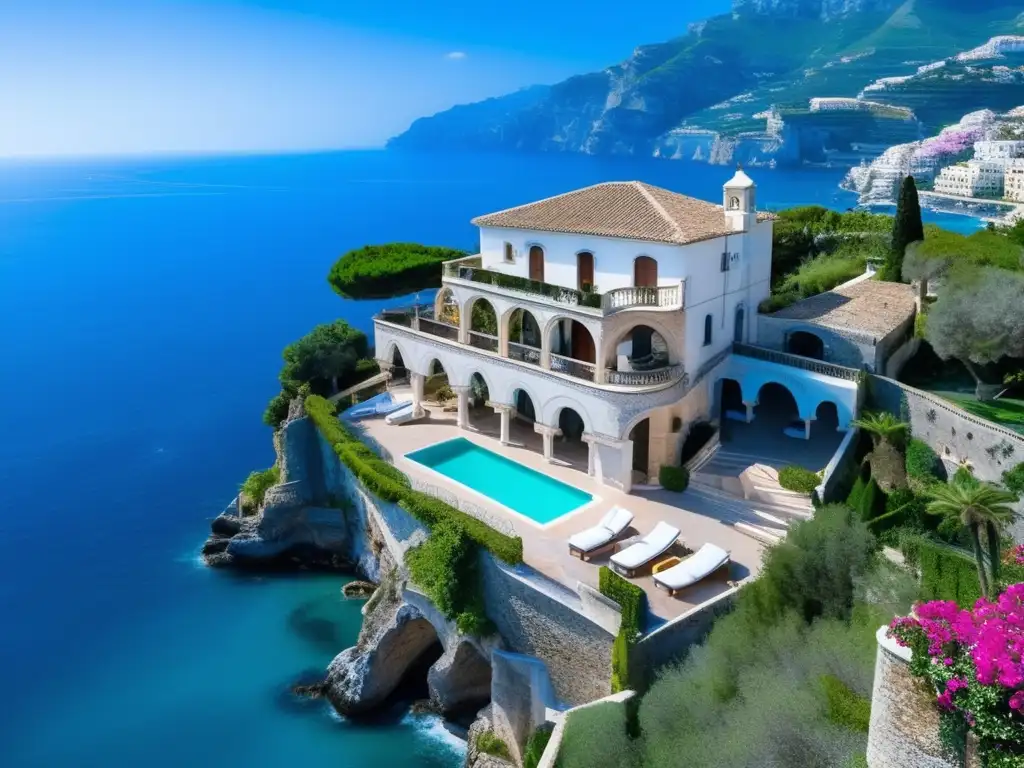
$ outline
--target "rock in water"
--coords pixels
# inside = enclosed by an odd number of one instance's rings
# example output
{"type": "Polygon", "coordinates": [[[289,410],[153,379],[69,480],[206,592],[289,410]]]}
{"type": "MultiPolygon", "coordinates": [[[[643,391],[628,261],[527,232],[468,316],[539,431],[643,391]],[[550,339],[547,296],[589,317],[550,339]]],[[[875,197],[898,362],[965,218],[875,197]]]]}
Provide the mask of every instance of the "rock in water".
{"type": "Polygon", "coordinates": [[[346,598],[355,599],[367,599],[377,590],[377,585],[370,582],[357,580],[345,584],[342,588],[342,593],[346,598]]]}

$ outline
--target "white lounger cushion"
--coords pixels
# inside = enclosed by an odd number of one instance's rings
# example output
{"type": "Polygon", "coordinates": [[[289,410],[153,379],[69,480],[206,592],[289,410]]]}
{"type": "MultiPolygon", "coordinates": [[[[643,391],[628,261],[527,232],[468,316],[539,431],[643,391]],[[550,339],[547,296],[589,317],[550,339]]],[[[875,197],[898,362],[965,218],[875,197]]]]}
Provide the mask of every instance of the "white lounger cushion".
{"type": "Polygon", "coordinates": [[[406,423],[414,418],[414,411],[413,404],[410,402],[403,407],[393,412],[385,417],[385,422],[390,425],[406,423]]]}
{"type": "Polygon", "coordinates": [[[675,541],[680,534],[680,530],[662,521],[657,524],[655,528],[640,541],[611,557],[612,563],[624,569],[632,571],[666,551],[675,541]]]}
{"type": "Polygon", "coordinates": [[[729,553],[714,544],[704,544],[697,552],[680,563],[662,572],[654,574],[653,579],[658,583],[672,590],[678,590],[691,585],[706,577],[727,563],[730,558],[729,553]]]}
{"type": "Polygon", "coordinates": [[[622,533],[632,521],[634,516],[630,511],[616,506],[611,509],[597,525],[573,535],[568,541],[570,547],[583,552],[588,552],[603,546],[622,533]]]}

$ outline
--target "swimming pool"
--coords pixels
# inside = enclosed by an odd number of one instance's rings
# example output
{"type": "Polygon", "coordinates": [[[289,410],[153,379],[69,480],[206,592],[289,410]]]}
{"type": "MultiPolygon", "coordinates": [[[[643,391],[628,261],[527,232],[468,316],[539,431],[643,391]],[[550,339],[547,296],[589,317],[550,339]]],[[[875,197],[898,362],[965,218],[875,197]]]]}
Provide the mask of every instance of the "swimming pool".
{"type": "Polygon", "coordinates": [[[479,493],[540,525],[547,524],[593,500],[592,495],[479,446],[467,439],[459,437],[406,454],[407,458],[479,493]]]}

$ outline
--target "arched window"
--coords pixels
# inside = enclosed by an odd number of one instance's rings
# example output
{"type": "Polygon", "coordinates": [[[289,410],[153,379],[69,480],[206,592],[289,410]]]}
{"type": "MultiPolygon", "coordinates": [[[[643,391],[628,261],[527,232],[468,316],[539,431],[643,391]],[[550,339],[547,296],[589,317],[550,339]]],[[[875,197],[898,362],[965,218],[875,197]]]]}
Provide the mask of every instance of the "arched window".
{"type": "Polygon", "coordinates": [[[709,346],[712,342],[712,331],[713,317],[711,313],[705,316],[704,327],[704,346],[709,346]]]}
{"type": "Polygon", "coordinates": [[[657,263],[653,258],[646,256],[638,256],[634,262],[634,286],[639,287],[656,287],[658,283],[658,276],[657,263]]]}
{"type": "Polygon", "coordinates": [[[743,343],[745,339],[745,313],[743,305],[737,305],[735,312],[734,343],[743,343]]]}
{"type": "Polygon", "coordinates": [[[504,242],[504,261],[507,263],[514,263],[514,252],[512,244],[509,242],[504,242]]]}

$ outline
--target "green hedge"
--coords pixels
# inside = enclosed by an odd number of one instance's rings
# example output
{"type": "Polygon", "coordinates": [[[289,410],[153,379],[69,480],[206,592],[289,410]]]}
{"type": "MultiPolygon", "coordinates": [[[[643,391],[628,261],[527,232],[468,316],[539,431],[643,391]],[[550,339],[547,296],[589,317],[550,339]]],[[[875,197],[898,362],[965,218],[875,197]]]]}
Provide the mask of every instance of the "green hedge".
{"type": "Polygon", "coordinates": [[[929,483],[942,478],[941,471],[942,466],[938,455],[924,441],[917,439],[911,439],[908,444],[906,450],[906,470],[908,477],[923,483],[929,483]]]}
{"type": "Polygon", "coordinates": [[[315,395],[305,398],[305,409],[322,436],[333,448],[340,460],[372,494],[386,501],[398,504],[432,532],[424,544],[408,553],[407,560],[414,582],[420,585],[448,618],[456,621],[461,631],[472,634],[485,634],[491,628],[484,607],[475,547],[482,547],[506,563],[517,565],[523,562],[522,540],[499,532],[477,519],[432,496],[411,489],[407,477],[398,469],[379,457],[346,428],[336,417],[333,405],[324,398],[315,395]]]}
{"type": "Polygon", "coordinates": [[[816,489],[820,482],[819,475],[816,473],[803,467],[790,465],[782,468],[778,474],[779,484],[785,489],[801,493],[810,494],[816,489]]]}
{"type": "Polygon", "coordinates": [[[679,467],[664,465],[659,470],[659,481],[662,487],[669,491],[678,492],[684,492],[688,486],[690,478],[689,471],[684,467],[679,467]]]}
{"type": "Polygon", "coordinates": [[[902,542],[902,550],[909,563],[917,565],[921,575],[921,591],[923,599],[950,600],[965,608],[972,606],[981,595],[976,562],[972,556],[925,538],[907,536],[902,542]]]}
{"type": "Polygon", "coordinates": [[[835,724],[860,733],[867,733],[869,729],[871,701],[853,692],[842,680],[831,675],[826,674],[821,677],[821,681],[826,697],[828,719],[835,724]]]}
{"type": "Polygon", "coordinates": [[[1003,483],[1007,489],[1015,493],[1019,496],[1024,496],[1024,461],[1011,469],[1003,472],[1002,477],[1003,483]]]}
{"type": "Polygon", "coordinates": [[[618,603],[621,608],[621,622],[619,632],[614,642],[612,652],[612,691],[617,692],[628,689],[633,681],[631,676],[629,659],[632,646],[645,629],[647,608],[646,595],[643,589],[620,576],[606,566],[599,568],[599,592],[618,603]]]}
{"type": "Polygon", "coordinates": [[[366,299],[371,298],[387,298],[441,285],[441,262],[465,257],[466,252],[455,249],[410,243],[392,243],[381,245],[369,245],[345,253],[332,267],[328,276],[328,281],[337,293],[346,298],[366,299]]]}
{"type": "Polygon", "coordinates": [[[532,280],[519,276],[496,272],[480,268],[469,268],[462,273],[472,281],[549,297],[559,301],[564,301],[567,296],[573,296],[579,305],[594,308],[601,308],[602,294],[590,291],[582,291],[540,281],[532,280]]]}

